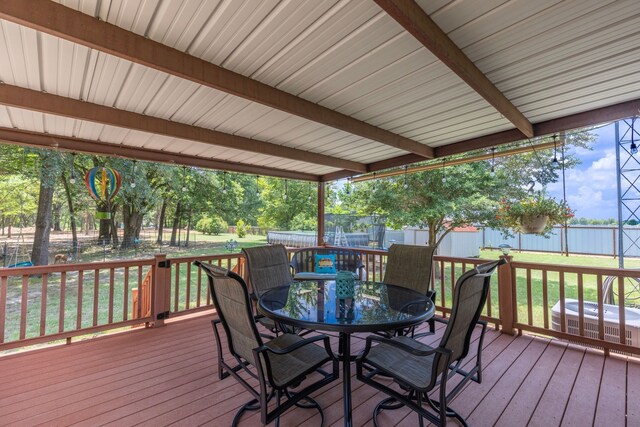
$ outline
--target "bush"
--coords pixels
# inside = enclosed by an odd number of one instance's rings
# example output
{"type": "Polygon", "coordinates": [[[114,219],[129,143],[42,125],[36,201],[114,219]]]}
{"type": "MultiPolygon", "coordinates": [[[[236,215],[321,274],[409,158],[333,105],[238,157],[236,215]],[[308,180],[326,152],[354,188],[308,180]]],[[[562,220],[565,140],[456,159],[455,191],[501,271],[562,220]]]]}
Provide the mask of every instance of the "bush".
{"type": "Polygon", "coordinates": [[[215,216],[211,217],[204,217],[199,220],[196,224],[196,230],[200,231],[206,234],[218,235],[227,231],[228,227],[227,223],[219,216],[215,216]]]}
{"type": "Polygon", "coordinates": [[[250,228],[250,226],[246,224],[243,220],[239,220],[236,224],[236,233],[238,237],[238,238],[242,238],[246,237],[247,233],[250,228]]]}

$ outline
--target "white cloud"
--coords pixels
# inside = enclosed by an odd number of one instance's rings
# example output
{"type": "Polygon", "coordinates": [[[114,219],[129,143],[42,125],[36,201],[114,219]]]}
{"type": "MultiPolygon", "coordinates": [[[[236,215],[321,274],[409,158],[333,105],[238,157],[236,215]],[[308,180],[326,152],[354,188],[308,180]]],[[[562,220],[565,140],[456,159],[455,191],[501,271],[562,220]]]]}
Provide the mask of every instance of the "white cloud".
{"type": "MultiPolygon", "coordinates": [[[[615,217],[617,213],[617,180],[615,151],[611,149],[601,151],[601,156],[584,169],[572,169],[566,171],[566,186],[567,200],[570,206],[575,210],[578,217],[601,218],[615,217]]],[[[548,186],[549,193],[559,200],[563,197],[562,180],[548,186]]]]}

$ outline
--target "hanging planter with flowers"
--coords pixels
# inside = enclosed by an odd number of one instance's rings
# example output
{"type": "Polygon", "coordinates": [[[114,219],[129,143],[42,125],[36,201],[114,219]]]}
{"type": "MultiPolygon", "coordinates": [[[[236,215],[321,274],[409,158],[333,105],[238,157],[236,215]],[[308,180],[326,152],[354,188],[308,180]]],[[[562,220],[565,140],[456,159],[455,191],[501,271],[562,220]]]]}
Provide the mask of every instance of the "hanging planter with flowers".
{"type": "Polygon", "coordinates": [[[507,230],[529,234],[541,234],[548,238],[554,225],[562,225],[568,220],[574,216],[574,213],[568,205],[564,202],[558,202],[541,191],[529,195],[519,200],[515,200],[501,199],[496,218],[501,228],[507,230]]]}

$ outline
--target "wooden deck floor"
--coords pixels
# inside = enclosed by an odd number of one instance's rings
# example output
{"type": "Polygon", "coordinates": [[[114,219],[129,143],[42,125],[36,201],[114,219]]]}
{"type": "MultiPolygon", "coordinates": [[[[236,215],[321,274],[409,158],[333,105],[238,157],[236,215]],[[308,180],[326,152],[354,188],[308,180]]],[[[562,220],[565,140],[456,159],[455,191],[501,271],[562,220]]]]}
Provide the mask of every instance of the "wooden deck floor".
{"type": "MultiPolygon", "coordinates": [[[[219,382],[216,372],[216,353],[208,315],[171,323],[167,327],[120,334],[66,346],[0,358],[0,426],[20,426],[51,425],[116,426],[145,425],[228,426],[239,406],[249,399],[248,395],[231,377],[219,382]]],[[[599,352],[555,341],[527,336],[513,337],[489,330],[483,353],[484,379],[482,384],[470,383],[451,404],[473,426],[537,426],[576,425],[639,426],[640,422],[640,364],[619,356],[605,357],[599,352]]],[[[371,410],[383,396],[353,378],[354,420],[355,425],[371,425],[371,410]]],[[[326,425],[342,425],[341,384],[338,380],[314,395],[325,410],[326,425]]],[[[281,426],[319,425],[319,418],[314,410],[293,409],[282,417],[281,426]]],[[[400,410],[382,414],[383,425],[415,426],[416,416],[400,410]]],[[[259,416],[249,413],[243,417],[241,425],[259,425],[259,416]]],[[[363,340],[353,339],[354,350],[363,346],[363,340]]]]}

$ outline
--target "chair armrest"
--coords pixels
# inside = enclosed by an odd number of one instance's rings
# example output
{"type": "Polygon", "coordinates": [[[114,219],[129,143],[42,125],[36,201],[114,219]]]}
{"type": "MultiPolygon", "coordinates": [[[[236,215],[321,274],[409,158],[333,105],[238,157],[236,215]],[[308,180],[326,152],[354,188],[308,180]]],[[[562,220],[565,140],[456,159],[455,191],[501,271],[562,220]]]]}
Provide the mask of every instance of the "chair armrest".
{"type": "Polygon", "coordinates": [[[427,356],[431,355],[435,353],[441,353],[445,355],[450,355],[451,351],[446,349],[438,348],[433,348],[430,350],[418,350],[412,347],[393,339],[385,338],[379,336],[371,335],[366,338],[366,345],[363,353],[359,356],[357,360],[360,360],[366,357],[370,350],[372,342],[374,341],[390,345],[399,349],[400,350],[415,356],[427,356]]]}
{"type": "Polygon", "coordinates": [[[258,353],[269,352],[274,354],[281,355],[290,353],[300,348],[318,341],[323,341],[324,343],[325,350],[327,350],[328,355],[330,358],[335,360],[335,356],[331,350],[329,341],[329,337],[325,335],[320,335],[313,337],[304,339],[284,348],[280,349],[275,349],[271,348],[266,345],[263,345],[254,350],[258,353]]]}

